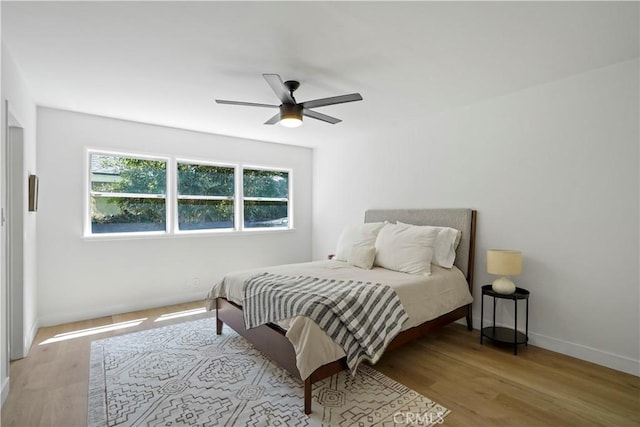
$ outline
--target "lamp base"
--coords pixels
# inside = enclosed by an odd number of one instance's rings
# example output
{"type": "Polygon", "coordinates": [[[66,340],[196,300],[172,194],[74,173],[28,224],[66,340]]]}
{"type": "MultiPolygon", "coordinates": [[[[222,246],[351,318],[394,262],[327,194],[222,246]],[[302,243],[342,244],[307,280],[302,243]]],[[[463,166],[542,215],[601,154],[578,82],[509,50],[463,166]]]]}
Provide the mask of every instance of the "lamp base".
{"type": "Polygon", "coordinates": [[[497,279],[492,283],[492,287],[493,291],[502,294],[512,294],[516,291],[516,286],[513,281],[512,281],[506,277],[502,277],[497,279]]]}

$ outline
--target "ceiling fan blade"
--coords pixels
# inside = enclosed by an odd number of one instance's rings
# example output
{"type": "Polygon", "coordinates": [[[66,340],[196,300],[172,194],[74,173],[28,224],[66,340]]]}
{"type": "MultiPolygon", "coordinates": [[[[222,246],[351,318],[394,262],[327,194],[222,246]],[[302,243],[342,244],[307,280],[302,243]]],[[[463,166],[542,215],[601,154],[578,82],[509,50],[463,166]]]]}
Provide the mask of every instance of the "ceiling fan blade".
{"type": "Polygon", "coordinates": [[[215,99],[216,103],[220,104],[237,105],[246,106],[259,107],[276,108],[280,107],[277,105],[266,104],[256,103],[238,101],[224,100],[215,99]]]}
{"type": "Polygon", "coordinates": [[[273,125],[279,122],[280,120],[280,113],[278,113],[272,117],[263,124],[267,125],[273,125]]]}
{"type": "Polygon", "coordinates": [[[280,101],[284,104],[295,104],[295,101],[287,88],[283,83],[279,75],[277,74],[263,74],[263,76],[272,89],[275,93],[280,101]]]}
{"type": "Polygon", "coordinates": [[[300,104],[305,108],[314,108],[331,105],[362,100],[362,96],[358,93],[351,94],[325,98],[307,101],[300,104]]]}
{"type": "Polygon", "coordinates": [[[337,124],[343,120],[330,116],[314,111],[312,111],[304,107],[303,111],[303,115],[312,118],[329,123],[333,124],[337,124]]]}

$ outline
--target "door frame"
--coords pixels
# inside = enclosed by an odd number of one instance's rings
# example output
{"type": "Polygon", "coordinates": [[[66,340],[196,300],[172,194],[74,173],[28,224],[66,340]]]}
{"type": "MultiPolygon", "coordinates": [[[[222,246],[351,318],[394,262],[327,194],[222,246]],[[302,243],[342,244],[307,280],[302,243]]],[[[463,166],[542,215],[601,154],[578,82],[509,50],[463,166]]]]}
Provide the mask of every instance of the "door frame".
{"type": "Polygon", "coordinates": [[[7,100],[5,105],[6,116],[5,143],[3,155],[4,182],[3,189],[3,231],[2,279],[7,298],[6,308],[8,359],[13,360],[25,357],[24,334],[24,321],[23,244],[25,194],[24,173],[24,129],[11,110],[7,100]]]}
{"type": "MultiPolygon", "coordinates": [[[[8,126],[6,166],[7,173],[6,186],[6,218],[5,275],[7,282],[8,299],[10,303],[9,312],[10,316],[9,323],[9,360],[15,360],[25,357],[24,332],[24,249],[23,233],[24,227],[24,218],[23,213],[25,204],[24,165],[24,130],[14,118],[13,124],[8,126]]],[[[9,123],[12,120],[10,114],[9,123]]]]}

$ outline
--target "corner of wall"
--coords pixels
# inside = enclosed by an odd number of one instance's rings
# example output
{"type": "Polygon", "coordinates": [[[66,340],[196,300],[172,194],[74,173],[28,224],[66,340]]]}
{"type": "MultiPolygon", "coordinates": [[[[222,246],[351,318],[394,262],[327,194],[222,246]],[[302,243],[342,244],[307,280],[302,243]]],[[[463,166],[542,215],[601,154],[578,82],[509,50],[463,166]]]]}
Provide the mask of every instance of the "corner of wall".
{"type": "Polygon", "coordinates": [[[37,317],[30,331],[24,336],[24,343],[23,354],[25,358],[28,355],[29,351],[32,346],[40,326],[40,319],[37,317]]]}
{"type": "Polygon", "coordinates": [[[5,377],[2,383],[0,397],[0,407],[2,407],[8,395],[10,387],[9,388],[10,382],[10,377],[5,377]]]}

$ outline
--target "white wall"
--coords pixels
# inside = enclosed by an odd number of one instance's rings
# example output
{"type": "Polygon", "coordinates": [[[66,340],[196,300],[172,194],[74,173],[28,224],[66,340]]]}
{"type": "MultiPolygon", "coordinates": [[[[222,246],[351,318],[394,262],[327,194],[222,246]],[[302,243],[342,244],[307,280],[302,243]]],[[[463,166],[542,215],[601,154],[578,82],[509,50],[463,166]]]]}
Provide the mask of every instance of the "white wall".
{"type": "Polygon", "coordinates": [[[38,108],[38,159],[40,182],[40,199],[38,214],[38,240],[39,312],[41,324],[47,325],[181,302],[204,299],[208,289],[226,273],[233,270],[278,264],[309,261],[311,257],[311,177],[312,153],[310,149],[180,130],[45,108],[38,108]],[[289,168],[293,170],[294,230],[262,233],[217,234],[205,236],[148,238],[125,240],[94,240],[83,238],[83,225],[86,147],[153,154],[170,155],[289,168]],[[200,285],[196,290],[191,286],[195,277],[200,285]]]}
{"type": "MultiPolygon", "coordinates": [[[[18,67],[6,47],[2,44],[2,72],[1,76],[2,94],[2,126],[3,138],[5,138],[5,100],[8,100],[10,113],[19,123],[24,130],[24,161],[23,182],[27,182],[28,174],[36,174],[36,106],[18,67]]],[[[38,327],[37,320],[37,295],[36,256],[36,221],[35,214],[27,212],[26,197],[25,198],[23,224],[24,229],[23,242],[24,253],[23,264],[23,307],[24,355],[28,352],[38,327]]],[[[2,179],[6,178],[3,170],[2,179]]],[[[7,296],[3,295],[3,302],[7,296]]],[[[4,247],[1,255],[4,256],[4,247]]],[[[4,358],[6,352],[2,352],[4,358]]]]}
{"type": "MultiPolygon", "coordinates": [[[[494,280],[486,272],[486,249],[495,247],[523,250],[524,257],[523,274],[516,279],[518,285],[530,289],[530,339],[534,344],[639,375],[639,199],[638,60],[632,60],[430,117],[408,118],[407,123],[390,123],[390,130],[367,139],[338,143],[328,141],[314,152],[313,257],[319,259],[333,251],[343,224],[362,222],[364,209],[375,208],[471,207],[478,210],[478,220],[474,320],[478,327],[480,308],[480,286],[494,280]]],[[[512,310],[502,310],[503,320],[508,324],[512,310]]]]}

